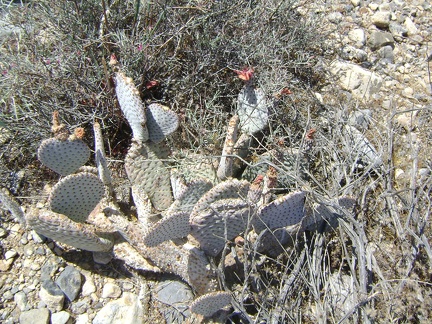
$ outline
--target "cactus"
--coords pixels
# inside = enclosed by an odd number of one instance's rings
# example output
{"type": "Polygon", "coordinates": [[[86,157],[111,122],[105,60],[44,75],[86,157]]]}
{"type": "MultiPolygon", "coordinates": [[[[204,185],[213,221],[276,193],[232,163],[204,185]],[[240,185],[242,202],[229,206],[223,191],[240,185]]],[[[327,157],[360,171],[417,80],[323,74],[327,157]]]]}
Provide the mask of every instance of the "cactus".
{"type": "MultiPolygon", "coordinates": [[[[262,171],[249,169],[243,174],[255,182],[232,178],[237,128],[239,124],[243,133],[239,140],[248,144],[241,147],[248,149],[254,134],[264,129],[268,119],[268,111],[271,105],[262,91],[253,87],[251,71],[242,71],[241,76],[247,83],[239,95],[237,114],[229,122],[224,149],[217,174],[211,159],[192,154],[172,167],[167,163],[170,152],[163,140],[178,128],[178,116],[166,107],[151,103],[146,109],[134,84],[120,69],[114,60],[116,93],[121,108],[132,129],[133,135],[132,143],[125,160],[125,169],[130,182],[139,220],[123,214],[117,204],[112,187],[113,183],[106,161],[100,124],[94,123],[97,172],[88,166],[83,167],[89,156],[89,149],[82,139],[82,131],[70,136],[64,125],[59,123],[58,114],[54,114],[53,121],[54,138],[44,141],[38,151],[38,156],[41,162],[65,177],[54,186],[49,198],[49,210],[33,210],[25,216],[0,191],[0,200],[14,213],[15,217],[41,234],[74,247],[91,251],[108,251],[113,247],[114,254],[133,267],[141,269],[174,273],[184,279],[195,291],[197,298],[190,307],[191,311],[207,317],[231,303],[231,293],[218,291],[217,277],[208,258],[217,257],[228,242],[240,235],[247,237],[252,228],[262,239],[260,243],[263,250],[274,244],[281,244],[289,233],[286,226],[297,225],[306,231],[317,222],[332,217],[333,213],[318,207],[319,219],[305,213],[305,192],[298,191],[273,200],[276,186],[285,186],[284,173],[294,174],[292,159],[284,152],[276,152],[262,157],[265,167],[262,171]],[[176,244],[169,241],[178,238],[187,238],[176,244]],[[272,232],[261,232],[269,228],[272,232]],[[172,183],[177,189],[172,191],[172,183]]],[[[347,198],[340,200],[340,205],[349,205],[351,201],[347,198]]]]}

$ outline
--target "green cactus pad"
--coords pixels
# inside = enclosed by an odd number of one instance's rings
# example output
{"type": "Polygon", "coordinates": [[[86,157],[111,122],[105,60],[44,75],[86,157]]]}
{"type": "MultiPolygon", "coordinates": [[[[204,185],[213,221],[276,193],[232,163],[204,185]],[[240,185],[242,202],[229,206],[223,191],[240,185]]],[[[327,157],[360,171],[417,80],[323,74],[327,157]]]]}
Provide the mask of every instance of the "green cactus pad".
{"type": "Polygon", "coordinates": [[[90,150],[86,144],[80,139],[72,139],[60,140],[53,137],[42,142],[38,150],[38,158],[40,162],[52,170],[64,176],[74,173],[76,171],[87,162],[90,156],[90,150]]]}
{"type": "Polygon", "coordinates": [[[140,186],[148,196],[155,208],[160,211],[167,209],[171,204],[173,200],[171,191],[170,176],[169,170],[161,159],[164,159],[167,152],[161,144],[156,145],[152,145],[133,143],[125,159],[125,168],[129,179],[133,186],[140,186]]]}
{"type": "Polygon", "coordinates": [[[134,139],[139,142],[143,142],[147,141],[149,137],[146,122],[145,106],[140,97],[140,95],[134,84],[132,79],[127,77],[121,72],[117,72],[115,75],[115,88],[119,104],[121,109],[129,123],[132,130],[134,139]]]}
{"type": "Polygon", "coordinates": [[[97,252],[100,251],[108,251],[112,248],[113,242],[109,239],[97,236],[92,226],[76,223],[72,221],[66,216],[49,211],[39,214],[37,210],[33,209],[27,216],[27,224],[38,233],[57,241],[84,250],[97,252]]]}
{"type": "Polygon", "coordinates": [[[305,197],[305,192],[300,191],[298,192],[294,192],[279,198],[265,206],[261,207],[256,217],[253,222],[254,229],[258,233],[267,228],[272,229],[280,228],[297,224],[301,222],[305,215],[304,207],[305,197]]]}
{"type": "Polygon", "coordinates": [[[223,199],[212,203],[206,209],[202,210],[198,213],[194,213],[190,220],[191,226],[191,234],[199,243],[201,248],[207,255],[216,256],[224,247],[226,242],[232,240],[246,229],[252,211],[247,201],[243,199],[223,199]]]}
{"type": "Polygon", "coordinates": [[[176,172],[183,177],[186,182],[191,182],[197,180],[203,179],[211,182],[216,185],[219,181],[217,176],[215,167],[211,159],[207,157],[197,154],[189,154],[188,156],[180,160],[178,165],[176,166],[177,168],[176,172]]]}
{"type": "Polygon", "coordinates": [[[269,109],[271,102],[266,97],[264,93],[261,89],[255,89],[250,81],[248,82],[241,91],[238,96],[238,104],[237,111],[240,121],[240,125],[242,132],[251,135],[263,130],[267,125],[268,121],[269,109]]]}
{"type": "Polygon", "coordinates": [[[97,205],[104,195],[104,186],[100,179],[94,174],[84,172],[65,177],[58,183],[54,186],[49,197],[50,207],[53,212],[65,215],[75,222],[85,222],[91,212],[97,205]]]}
{"type": "Polygon", "coordinates": [[[147,126],[149,134],[149,138],[153,143],[158,143],[165,139],[169,135],[175,131],[178,127],[179,123],[178,115],[167,107],[157,103],[151,103],[147,108],[146,112],[147,122],[147,126]]]}
{"type": "Polygon", "coordinates": [[[205,317],[209,317],[221,309],[231,304],[231,295],[229,292],[217,291],[210,293],[206,294],[194,300],[190,307],[190,311],[196,314],[199,314],[205,317]]]}
{"type": "Polygon", "coordinates": [[[146,234],[143,239],[145,244],[150,247],[154,247],[168,240],[185,237],[190,233],[191,229],[189,222],[189,213],[185,212],[177,212],[171,214],[154,224],[146,234]]]}

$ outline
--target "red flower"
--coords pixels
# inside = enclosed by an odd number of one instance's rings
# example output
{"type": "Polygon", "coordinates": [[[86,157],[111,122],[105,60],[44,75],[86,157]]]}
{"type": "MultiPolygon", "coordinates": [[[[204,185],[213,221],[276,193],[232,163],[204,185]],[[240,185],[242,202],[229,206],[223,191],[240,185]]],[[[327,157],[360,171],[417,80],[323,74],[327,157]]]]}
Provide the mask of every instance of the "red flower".
{"type": "Polygon", "coordinates": [[[247,67],[242,70],[234,70],[235,73],[237,73],[238,77],[243,80],[248,81],[253,77],[254,69],[251,67],[247,67]]]}

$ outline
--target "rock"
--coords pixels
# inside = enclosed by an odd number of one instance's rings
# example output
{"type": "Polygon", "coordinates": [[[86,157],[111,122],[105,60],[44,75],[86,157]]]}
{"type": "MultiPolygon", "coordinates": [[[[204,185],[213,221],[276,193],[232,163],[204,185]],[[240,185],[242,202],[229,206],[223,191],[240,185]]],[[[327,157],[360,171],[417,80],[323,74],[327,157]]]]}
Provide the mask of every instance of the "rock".
{"type": "Polygon", "coordinates": [[[411,87],[406,87],[402,90],[402,94],[404,97],[411,98],[413,97],[414,91],[411,87]]]}
{"type": "Polygon", "coordinates": [[[26,310],[28,301],[27,298],[26,294],[22,291],[18,292],[14,295],[14,300],[18,308],[22,311],[26,310]]]}
{"type": "Polygon", "coordinates": [[[17,254],[17,252],[13,250],[9,250],[5,252],[4,256],[5,260],[8,260],[14,258],[17,254]]]}
{"type": "Polygon", "coordinates": [[[389,27],[389,29],[394,38],[398,41],[399,41],[403,40],[401,39],[408,36],[408,31],[406,28],[399,24],[395,22],[390,22],[389,27]]]}
{"type": "Polygon", "coordinates": [[[22,324],[48,324],[50,320],[50,314],[47,308],[41,308],[39,309],[33,309],[28,311],[22,312],[19,319],[19,323],[22,324]]]}
{"type": "Polygon", "coordinates": [[[416,26],[412,20],[408,17],[407,17],[404,22],[404,25],[407,31],[407,35],[410,36],[417,34],[418,30],[416,26]]]}
{"type": "Polygon", "coordinates": [[[377,50],[381,47],[389,45],[390,46],[394,47],[394,39],[391,33],[378,31],[373,31],[370,36],[367,42],[369,47],[373,50],[377,50]]]}
{"type": "Polygon", "coordinates": [[[125,292],[122,298],[112,301],[108,303],[98,312],[93,320],[92,324],[113,324],[117,323],[128,324],[137,324],[144,323],[143,315],[144,315],[142,306],[138,296],[132,293],[125,292]]]}
{"type": "Polygon", "coordinates": [[[78,295],[80,291],[82,282],[82,277],[80,272],[71,266],[67,266],[64,270],[60,275],[56,281],[57,284],[67,297],[70,301],[74,301],[78,295]]]}
{"type": "Polygon", "coordinates": [[[57,284],[50,279],[49,279],[42,282],[41,289],[39,293],[39,296],[41,299],[47,306],[51,311],[60,311],[63,309],[64,301],[65,297],[62,291],[57,285],[57,284]]]}
{"type": "Polygon", "coordinates": [[[188,286],[181,282],[177,281],[163,281],[158,284],[155,289],[156,293],[155,298],[164,304],[169,306],[162,310],[165,317],[166,323],[183,323],[186,318],[190,316],[189,305],[193,299],[193,294],[191,290],[188,286]]]}
{"type": "Polygon", "coordinates": [[[113,256],[111,252],[93,252],[93,259],[95,263],[106,265],[107,264],[112,261],[113,256]]]}
{"type": "Polygon", "coordinates": [[[357,99],[365,101],[369,100],[373,94],[377,93],[380,89],[383,81],[381,77],[372,72],[365,69],[355,64],[342,62],[343,61],[336,61],[331,64],[330,68],[330,72],[338,78],[338,82],[343,89],[351,91],[352,95],[357,99]]]}
{"type": "Polygon", "coordinates": [[[357,128],[365,130],[368,129],[370,123],[372,118],[372,111],[368,109],[362,109],[364,110],[355,111],[350,114],[348,121],[349,125],[353,126],[357,128]]]}
{"type": "Polygon", "coordinates": [[[41,269],[41,277],[40,275],[41,281],[44,281],[50,279],[55,274],[62,262],[59,262],[59,259],[56,257],[51,257],[51,258],[47,260],[44,264],[41,269]]]}
{"type": "Polygon", "coordinates": [[[60,311],[62,312],[53,313],[51,316],[51,324],[71,324],[73,321],[70,314],[69,313],[65,311],[60,311]]]}
{"type": "Polygon", "coordinates": [[[371,19],[373,24],[377,27],[380,28],[386,28],[388,27],[390,23],[391,13],[388,11],[377,11],[372,17],[371,19]]]}
{"type": "Polygon", "coordinates": [[[4,228],[0,227],[0,238],[3,238],[7,236],[7,232],[4,228]]]}
{"type": "Polygon", "coordinates": [[[376,11],[379,7],[380,6],[376,3],[372,2],[373,3],[369,3],[368,7],[373,11],[376,11]]]}
{"type": "Polygon", "coordinates": [[[366,41],[366,36],[364,30],[360,28],[355,28],[357,29],[350,30],[348,33],[348,38],[352,41],[353,41],[356,47],[360,48],[364,46],[366,41]]]}
{"type": "Polygon", "coordinates": [[[75,302],[71,304],[70,310],[75,314],[82,314],[87,312],[88,310],[89,301],[87,297],[86,299],[75,302]]]}
{"type": "Polygon", "coordinates": [[[389,63],[394,63],[394,55],[393,48],[390,46],[384,46],[378,50],[378,55],[380,58],[382,62],[389,63]]]}
{"type": "Polygon", "coordinates": [[[89,296],[93,293],[96,292],[96,287],[93,281],[90,276],[87,276],[82,288],[82,296],[87,297],[85,296],[89,296]]]}
{"type": "Polygon", "coordinates": [[[105,298],[119,298],[122,293],[121,288],[117,285],[113,283],[109,282],[103,286],[102,297],[105,298]]]}
{"type": "Polygon", "coordinates": [[[329,12],[328,19],[329,21],[335,24],[337,24],[341,22],[343,18],[343,15],[339,12],[331,12],[330,14],[329,12]]]}
{"type": "Polygon", "coordinates": [[[8,260],[0,260],[0,272],[4,272],[8,271],[13,263],[14,259],[12,258],[8,260]]]}
{"type": "Polygon", "coordinates": [[[348,45],[344,47],[341,53],[341,57],[346,60],[350,60],[350,61],[354,60],[359,62],[363,62],[367,60],[367,53],[364,51],[349,45],[348,45]]]}
{"type": "Polygon", "coordinates": [[[351,0],[351,4],[355,7],[358,7],[360,4],[360,0],[351,0]]]}
{"type": "Polygon", "coordinates": [[[89,315],[85,313],[83,314],[81,314],[77,316],[76,315],[75,324],[86,324],[90,323],[89,315]]]}

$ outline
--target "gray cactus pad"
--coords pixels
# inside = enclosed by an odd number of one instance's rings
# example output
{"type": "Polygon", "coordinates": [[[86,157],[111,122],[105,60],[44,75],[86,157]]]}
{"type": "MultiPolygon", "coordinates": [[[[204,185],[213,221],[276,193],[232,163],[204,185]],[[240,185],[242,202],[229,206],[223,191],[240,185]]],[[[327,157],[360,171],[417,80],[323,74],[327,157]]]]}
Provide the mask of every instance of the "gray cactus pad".
{"type": "Polygon", "coordinates": [[[38,158],[40,162],[52,170],[64,176],[74,173],[76,171],[87,162],[90,156],[90,150],[86,144],[82,140],[78,139],[71,140],[69,139],[63,141],[55,138],[50,138],[42,142],[38,150],[38,158]]]}
{"type": "Polygon", "coordinates": [[[150,247],[154,247],[168,240],[185,237],[190,233],[191,229],[189,222],[189,213],[185,212],[176,212],[166,217],[154,224],[146,234],[143,239],[144,244],[150,247]]]}
{"type": "Polygon", "coordinates": [[[241,91],[238,96],[238,104],[237,113],[239,117],[240,121],[240,126],[243,133],[252,134],[256,133],[264,129],[267,125],[269,112],[268,111],[271,104],[261,89],[254,89],[253,85],[249,81],[244,87],[241,91]]]}
{"type": "Polygon", "coordinates": [[[207,255],[216,256],[224,247],[226,242],[232,240],[246,229],[251,213],[251,209],[247,201],[240,199],[223,199],[212,203],[205,209],[193,215],[190,220],[192,229],[191,234],[199,243],[201,248],[207,255]]]}
{"type": "Polygon", "coordinates": [[[280,228],[297,224],[302,221],[305,215],[304,207],[305,197],[305,192],[300,191],[298,192],[294,192],[279,198],[260,209],[257,216],[254,220],[253,225],[256,232],[258,233],[267,228],[272,229],[280,228]]]}
{"type": "Polygon", "coordinates": [[[250,187],[250,183],[246,181],[243,181],[235,179],[231,179],[218,184],[200,198],[196,204],[191,214],[191,220],[196,215],[202,210],[206,209],[212,203],[219,200],[224,199],[242,199],[246,201],[248,196],[248,192],[250,187]]]}
{"type": "Polygon", "coordinates": [[[178,115],[167,107],[157,103],[153,103],[148,106],[146,112],[147,122],[147,126],[149,134],[149,138],[152,142],[157,143],[161,142],[163,140],[177,129],[179,124],[178,115]]]}
{"type": "Polygon", "coordinates": [[[133,83],[132,79],[128,78],[121,72],[117,72],[115,76],[116,90],[119,105],[130,125],[135,139],[139,142],[143,142],[147,141],[149,137],[146,125],[146,121],[145,106],[141,99],[138,91],[133,83]]]}
{"type": "Polygon", "coordinates": [[[155,145],[139,144],[133,143],[125,159],[125,167],[127,175],[133,186],[140,186],[148,196],[155,208],[160,211],[168,208],[173,200],[170,181],[170,174],[169,170],[161,159],[164,159],[167,152],[161,144],[155,145]]]}
{"type": "Polygon", "coordinates": [[[6,188],[1,188],[0,186],[0,205],[3,205],[5,209],[9,211],[15,219],[19,221],[22,225],[26,223],[24,213],[20,206],[11,196],[9,192],[6,188]]]}
{"type": "Polygon", "coordinates": [[[90,213],[96,206],[102,198],[104,194],[104,186],[100,179],[93,174],[84,172],[78,174],[70,175],[64,178],[57,184],[53,188],[49,198],[51,211],[65,215],[75,222],[85,222],[90,213]]]}
{"type": "Polygon", "coordinates": [[[190,183],[186,184],[186,189],[182,193],[178,199],[170,206],[169,210],[170,212],[179,211],[183,211],[189,213],[191,213],[195,205],[203,195],[209,191],[213,186],[211,182],[204,180],[195,180],[190,183]]]}
{"type": "Polygon", "coordinates": [[[38,233],[57,241],[83,250],[99,252],[105,251],[109,251],[113,245],[112,241],[106,238],[99,238],[91,227],[84,224],[75,223],[65,216],[50,211],[46,211],[39,215],[34,210],[27,215],[27,224],[38,233]]]}
{"type": "Polygon", "coordinates": [[[191,304],[190,308],[191,312],[202,315],[205,317],[209,317],[221,309],[231,304],[231,294],[227,292],[218,291],[216,292],[209,293],[198,298],[191,304]]]}

